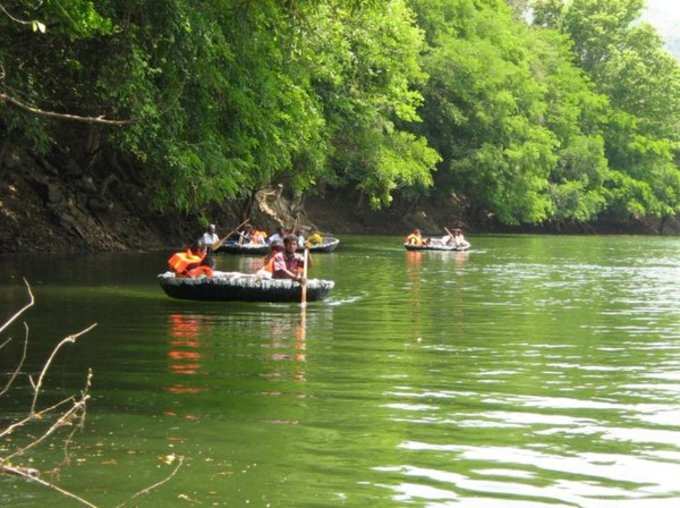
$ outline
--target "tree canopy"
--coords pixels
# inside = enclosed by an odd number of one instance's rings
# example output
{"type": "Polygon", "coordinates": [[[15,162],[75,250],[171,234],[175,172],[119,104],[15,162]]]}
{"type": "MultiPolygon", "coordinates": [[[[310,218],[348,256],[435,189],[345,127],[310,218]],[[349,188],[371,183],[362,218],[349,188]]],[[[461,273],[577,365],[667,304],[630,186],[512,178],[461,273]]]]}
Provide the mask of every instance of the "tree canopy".
{"type": "Polygon", "coordinates": [[[491,215],[502,223],[587,222],[606,216],[622,219],[672,216],[680,210],[680,67],[652,28],[639,20],[644,0],[392,0],[381,2],[326,0],[199,1],[167,0],[145,4],[123,0],[0,0],[0,131],[6,142],[25,145],[41,155],[63,152],[87,165],[124,161],[147,186],[156,206],[187,211],[247,195],[272,183],[284,182],[297,193],[335,187],[352,188],[366,196],[374,207],[389,206],[395,194],[407,199],[420,195],[464,197],[471,214],[491,215]]]}

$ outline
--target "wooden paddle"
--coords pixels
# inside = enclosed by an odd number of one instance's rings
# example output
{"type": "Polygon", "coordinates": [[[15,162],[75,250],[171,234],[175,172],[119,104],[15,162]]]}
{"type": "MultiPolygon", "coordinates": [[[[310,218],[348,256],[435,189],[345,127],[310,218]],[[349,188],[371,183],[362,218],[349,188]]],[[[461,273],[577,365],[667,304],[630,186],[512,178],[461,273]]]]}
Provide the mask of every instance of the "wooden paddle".
{"type": "Polygon", "coordinates": [[[305,247],[304,254],[303,281],[302,283],[301,298],[301,304],[302,308],[305,308],[307,303],[307,279],[308,269],[309,249],[305,247]]]}
{"type": "Polygon", "coordinates": [[[213,251],[215,251],[220,248],[223,244],[230,236],[236,232],[243,226],[249,222],[249,219],[247,219],[244,221],[226,235],[220,240],[219,241],[214,243],[210,246],[213,251]]]}
{"type": "Polygon", "coordinates": [[[451,232],[447,227],[444,227],[444,229],[450,237],[452,242],[454,241],[454,236],[451,232]]]}

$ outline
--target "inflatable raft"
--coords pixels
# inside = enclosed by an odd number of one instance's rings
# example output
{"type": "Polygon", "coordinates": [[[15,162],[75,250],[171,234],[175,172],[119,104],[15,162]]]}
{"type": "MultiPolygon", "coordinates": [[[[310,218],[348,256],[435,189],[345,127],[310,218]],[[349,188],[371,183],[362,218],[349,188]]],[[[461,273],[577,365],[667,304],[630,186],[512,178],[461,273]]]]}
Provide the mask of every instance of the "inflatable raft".
{"type": "MultiPolygon", "coordinates": [[[[309,247],[309,252],[314,253],[329,253],[334,251],[337,247],[341,240],[333,237],[323,237],[323,243],[309,247]]],[[[304,252],[304,247],[299,247],[297,252],[304,252]]]]}
{"type": "Polygon", "coordinates": [[[467,251],[470,247],[470,243],[465,244],[460,246],[444,245],[440,244],[420,245],[403,244],[406,250],[413,251],[450,251],[454,252],[461,251],[467,251]]]}
{"type": "MultiPolygon", "coordinates": [[[[209,278],[204,276],[196,278],[184,277],[176,277],[173,272],[168,271],[158,276],[159,281],[162,288],[168,296],[179,299],[229,301],[291,302],[299,302],[301,298],[301,284],[289,279],[268,279],[238,272],[214,272],[214,276],[209,278]]],[[[313,301],[320,300],[326,297],[334,286],[335,282],[321,279],[308,279],[307,284],[307,301],[313,301]]]]}
{"type": "MultiPolygon", "coordinates": [[[[216,252],[226,252],[230,254],[243,254],[247,256],[264,256],[269,253],[269,244],[252,243],[225,242],[216,252]]],[[[331,236],[326,236],[320,244],[310,247],[308,252],[333,252],[341,241],[331,236]]],[[[298,247],[298,252],[302,252],[306,249],[303,247],[298,247]]]]}
{"type": "Polygon", "coordinates": [[[226,241],[216,252],[224,252],[234,254],[240,254],[256,256],[263,256],[269,253],[270,249],[269,244],[258,244],[248,243],[240,244],[235,241],[226,241]]]}

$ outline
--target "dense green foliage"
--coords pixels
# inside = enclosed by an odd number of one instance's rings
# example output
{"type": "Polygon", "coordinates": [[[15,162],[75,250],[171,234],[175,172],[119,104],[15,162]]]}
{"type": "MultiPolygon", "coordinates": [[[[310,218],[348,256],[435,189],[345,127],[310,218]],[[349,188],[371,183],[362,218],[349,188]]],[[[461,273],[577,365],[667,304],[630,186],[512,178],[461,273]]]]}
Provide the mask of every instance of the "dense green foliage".
{"type": "Polygon", "coordinates": [[[523,14],[531,3],[523,0],[393,0],[382,2],[327,0],[198,1],[164,0],[146,4],[121,0],[0,0],[0,92],[41,110],[130,121],[122,126],[66,122],[28,111],[8,101],[0,101],[0,133],[4,139],[45,154],[63,150],[87,167],[135,167],[136,178],[146,182],[157,206],[189,210],[248,194],[271,183],[285,182],[290,190],[302,193],[322,186],[355,187],[376,207],[388,205],[396,193],[406,199],[425,194],[462,197],[472,214],[497,217],[503,223],[588,222],[606,215],[621,219],[675,215],[680,208],[680,67],[651,28],[638,22],[643,0],[535,0],[531,25],[523,14]]]}

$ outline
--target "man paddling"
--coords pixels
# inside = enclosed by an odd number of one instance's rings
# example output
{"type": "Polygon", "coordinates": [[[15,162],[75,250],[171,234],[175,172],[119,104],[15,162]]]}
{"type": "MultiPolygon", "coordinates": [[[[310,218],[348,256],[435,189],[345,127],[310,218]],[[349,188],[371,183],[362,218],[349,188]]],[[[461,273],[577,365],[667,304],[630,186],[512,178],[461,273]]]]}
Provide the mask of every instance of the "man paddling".
{"type": "Polygon", "coordinates": [[[216,228],[214,224],[210,224],[207,231],[206,231],[198,242],[206,248],[206,255],[205,259],[203,263],[213,269],[214,269],[216,264],[215,259],[213,255],[213,247],[219,242],[219,238],[216,232],[216,228]]]}
{"type": "Polygon", "coordinates": [[[283,252],[277,252],[273,258],[273,278],[278,279],[291,279],[301,283],[305,282],[302,273],[304,269],[304,258],[296,253],[298,245],[296,235],[287,235],[284,239],[284,248],[283,252]]]}

